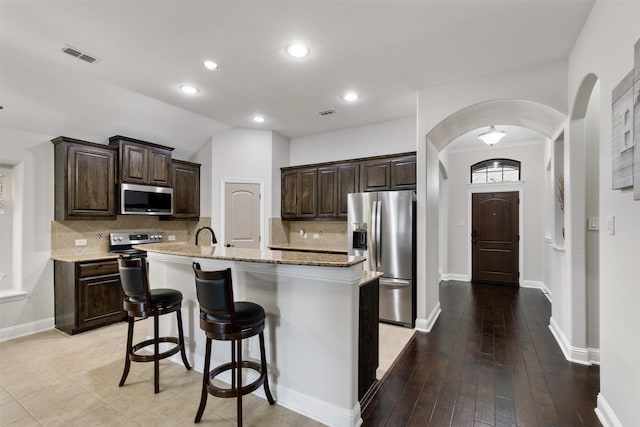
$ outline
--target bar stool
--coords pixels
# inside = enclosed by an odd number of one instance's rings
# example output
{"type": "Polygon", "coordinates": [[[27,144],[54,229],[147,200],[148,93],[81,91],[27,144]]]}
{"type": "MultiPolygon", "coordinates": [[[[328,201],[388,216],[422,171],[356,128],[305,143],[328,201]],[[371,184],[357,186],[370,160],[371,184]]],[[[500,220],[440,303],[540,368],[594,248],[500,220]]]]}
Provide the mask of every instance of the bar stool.
{"type": "Polygon", "coordinates": [[[187,370],[191,369],[187,359],[185,351],[181,311],[182,295],[180,291],[172,289],[149,289],[147,263],[145,258],[127,258],[121,255],[118,261],[121,281],[124,293],[123,308],[128,312],[128,328],[126,352],[124,369],[119,386],[123,386],[130,370],[131,361],[138,362],[154,362],[154,392],[159,393],[159,360],[169,357],[180,351],[184,365],[187,370]],[[135,318],[147,318],[153,316],[154,326],[154,338],[145,340],[134,345],[133,338],[135,318]],[[160,315],[176,312],[179,337],[159,337],[158,320],[160,315]],[[154,351],[152,355],[136,354],[137,351],[153,344],[154,351]],[[176,345],[165,351],[160,352],[159,343],[172,343],[176,345]]]}
{"type": "Polygon", "coordinates": [[[237,425],[242,427],[242,396],[252,392],[263,385],[266,396],[270,406],[275,403],[269,388],[263,331],[265,324],[265,312],[262,306],[249,302],[234,302],[232,284],[231,269],[216,271],[202,271],[198,262],[193,262],[197,296],[200,306],[200,327],[206,334],[205,364],[203,374],[203,383],[200,403],[194,423],[200,422],[206,405],[208,394],[218,397],[226,398],[235,397],[237,401],[237,425]],[[210,365],[212,340],[231,341],[231,362],[225,363],[211,370],[210,365]],[[242,360],[242,340],[259,334],[261,364],[242,360]],[[216,376],[228,370],[232,370],[232,379],[231,388],[224,388],[214,385],[213,381],[216,376]],[[260,376],[250,384],[242,385],[242,368],[254,369],[260,376]]]}

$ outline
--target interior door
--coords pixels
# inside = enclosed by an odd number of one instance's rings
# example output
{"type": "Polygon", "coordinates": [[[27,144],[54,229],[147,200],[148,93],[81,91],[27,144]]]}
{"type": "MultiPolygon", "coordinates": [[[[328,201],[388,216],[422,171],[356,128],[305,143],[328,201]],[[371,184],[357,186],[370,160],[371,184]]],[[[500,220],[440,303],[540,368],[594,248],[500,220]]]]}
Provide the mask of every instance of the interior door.
{"type": "Polygon", "coordinates": [[[246,248],[260,248],[260,184],[254,183],[225,183],[225,214],[224,237],[226,246],[246,248]]]}
{"type": "Polygon", "coordinates": [[[519,192],[495,192],[493,193],[472,193],[472,281],[519,285],[519,192]]]}

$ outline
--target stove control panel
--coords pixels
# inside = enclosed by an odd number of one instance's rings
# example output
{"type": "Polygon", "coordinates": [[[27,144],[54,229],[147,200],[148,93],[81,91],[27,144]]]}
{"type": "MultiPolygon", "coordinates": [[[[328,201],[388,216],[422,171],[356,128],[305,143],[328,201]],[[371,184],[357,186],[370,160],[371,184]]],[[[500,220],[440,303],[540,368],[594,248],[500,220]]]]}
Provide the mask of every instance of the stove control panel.
{"type": "Polygon", "coordinates": [[[164,233],[161,231],[137,232],[130,232],[126,231],[124,232],[114,232],[110,233],[110,246],[116,246],[137,244],[156,243],[161,243],[164,239],[164,233]]]}

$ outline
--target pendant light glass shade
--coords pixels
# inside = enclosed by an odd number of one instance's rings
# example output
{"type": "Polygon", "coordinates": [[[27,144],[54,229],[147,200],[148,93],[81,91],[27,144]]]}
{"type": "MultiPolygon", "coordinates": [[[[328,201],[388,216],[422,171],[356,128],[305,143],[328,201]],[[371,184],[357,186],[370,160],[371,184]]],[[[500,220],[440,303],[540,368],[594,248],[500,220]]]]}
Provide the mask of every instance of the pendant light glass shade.
{"type": "Polygon", "coordinates": [[[504,131],[496,130],[494,125],[491,125],[487,131],[480,134],[478,137],[480,140],[489,145],[497,144],[506,134],[504,131]]]}

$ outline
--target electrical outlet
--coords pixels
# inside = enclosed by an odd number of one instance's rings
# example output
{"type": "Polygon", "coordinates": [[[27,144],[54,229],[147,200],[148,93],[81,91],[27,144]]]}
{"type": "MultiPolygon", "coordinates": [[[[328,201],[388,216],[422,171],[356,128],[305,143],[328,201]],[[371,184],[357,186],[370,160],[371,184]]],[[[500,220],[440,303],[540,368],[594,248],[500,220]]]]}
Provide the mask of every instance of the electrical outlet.
{"type": "Polygon", "coordinates": [[[176,236],[174,235],[168,235],[168,241],[174,241],[176,240],[176,236]]]}
{"type": "Polygon", "coordinates": [[[318,239],[320,236],[320,234],[316,233],[314,233],[313,236],[314,239],[318,239]]]}
{"type": "Polygon", "coordinates": [[[75,241],[75,245],[78,246],[86,246],[87,244],[87,240],[85,239],[76,239],[75,241]]]}

